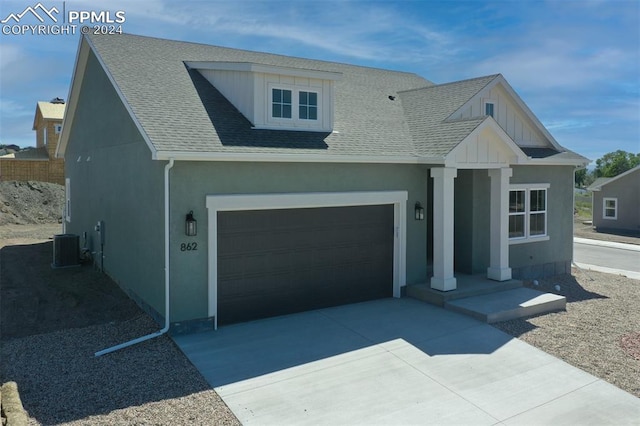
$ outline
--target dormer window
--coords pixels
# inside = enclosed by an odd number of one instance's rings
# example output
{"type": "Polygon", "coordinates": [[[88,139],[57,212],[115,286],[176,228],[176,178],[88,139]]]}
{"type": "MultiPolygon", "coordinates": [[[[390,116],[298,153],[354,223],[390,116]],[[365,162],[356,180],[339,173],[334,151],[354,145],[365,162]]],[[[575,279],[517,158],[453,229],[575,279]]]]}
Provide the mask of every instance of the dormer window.
{"type": "Polygon", "coordinates": [[[342,73],[315,69],[296,68],[246,62],[186,62],[187,67],[195,69],[215,87],[252,125],[253,129],[329,132],[333,131],[336,82],[341,79],[342,73]]]}
{"type": "Polygon", "coordinates": [[[319,91],[314,91],[308,90],[308,87],[300,88],[294,86],[289,88],[277,87],[281,85],[273,85],[270,90],[270,98],[271,112],[270,119],[276,122],[284,124],[289,122],[291,126],[304,125],[305,122],[309,125],[320,120],[320,98],[319,91]]]}

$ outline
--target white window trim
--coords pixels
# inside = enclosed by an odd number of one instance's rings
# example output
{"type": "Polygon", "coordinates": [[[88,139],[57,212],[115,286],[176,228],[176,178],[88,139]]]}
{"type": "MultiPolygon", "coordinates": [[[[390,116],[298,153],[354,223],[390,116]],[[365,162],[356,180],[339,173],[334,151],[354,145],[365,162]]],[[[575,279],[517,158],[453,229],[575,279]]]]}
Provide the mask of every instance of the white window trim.
{"type": "Polygon", "coordinates": [[[64,213],[65,221],[67,222],[71,222],[71,208],[70,187],[70,178],[66,178],[65,181],[65,200],[64,213]]]}
{"type": "Polygon", "coordinates": [[[267,123],[273,124],[305,128],[317,128],[321,127],[323,122],[322,111],[322,91],[320,88],[305,86],[298,86],[279,83],[268,83],[267,123]],[[273,89],[288,90],[292,91],[292,118],[287,118],[275,117],[272,115],[273,99],[273,89]],[[317,119],[299,119],[299,92],[317,93],[317,119]]]}
{"type": "Polygon", "coordinates": [[[54,130],[55,134],[59,134],[61,133],[62,125],[63,124],[54,124],[54,130]]]}
{"type": "Polygon", "coordinates": [[[401,294],[401,287],[406,286],[406,238],[407,204],[408,195],[407,191],[373,191],[366,192],[293,193],[213,195],[206,196],[206,206],[208,210],[208,317],[214,317],[214,326],[217,330],[218,296],[217,298],[218,284],[217,261],[218,253],[217,241],[218,211],[226,211],[261,210],[336,207],[394,204],[394,226],[395,230],[393,262],[393,297],[399,298],[401,294]]]}
{"type": "Polygon", "coordinates": [[[613,197],[605,197],[607,198],[603,198],[603,206],[602,215],[603,219],[608,220],[617,220],[618,203],[617,198],[613,197]],[[614,212],[614,216],[613,217],[609,216],[606,216],[606,212],[608,208],[606,207],[607,201],[614,201],[615,205],[613,208],[614,212]]]}
{"type": "Polygon", "coordinates": [[[548,216],[549,212],[548,199],[550,184],[514,184],[509,186],[509,192],[514,191],[525,191],[525,209],[524,213],[525,219],[524,228],[526,234],[522,237],[513,237],[509,238],[509,244],[512,245],[550,240],[548,229],[548,216]],[[545,208],[544,212],[545,216],[545,234],[541,235],[530,235],[530,217],[532,213],[530,210],[530,192],[535,190],[545,190],[545,208]]]}

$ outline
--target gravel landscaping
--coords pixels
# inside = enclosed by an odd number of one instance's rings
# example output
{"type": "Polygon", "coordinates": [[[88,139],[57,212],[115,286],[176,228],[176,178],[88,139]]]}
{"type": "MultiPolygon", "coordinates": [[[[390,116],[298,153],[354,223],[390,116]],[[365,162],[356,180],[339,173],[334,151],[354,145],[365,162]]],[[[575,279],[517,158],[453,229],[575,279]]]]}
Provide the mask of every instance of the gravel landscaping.
{"type": "Polygon", "coordinates": [[[536,287],[533,283],[525,283],[529,287],[567,296],[567,311],[493,324],[498,328],[628,392],[640,398],[640,281],[616,275],[574,269],[572,276],[564,275],[541,280],[536,287]],[[560,291],[555,289],[556,284],[560,286],[560,291]]]}
{"type": "Polygon", "coordinates": [[[16,381],[23,405],[29,416],[29,424],[110,425],[196,425],[200,424],[237,425],[238,421],[221,399],[175,345],[169,337],[163,336],[99,358],[93,356],[96,351],[157,331],[160,327],[133,304],[112,281],[89,266],[57,270],[51,270],[52,246],[51,235],[61,232],[58,224],[32,225],[14,225],[0,225],[0,261],[2,320],[0,382],[16,381]]]}
{"type": "MultiPolygon", "coordinates": [[[[52,224],[0,225],[0,257],[2,320],[0,382],[17,381],[22,403],[29,416],[29,424],[110,425],[210,424],[237,425],[238,421],[221,399],[168,337],[163,336],[99,358],[93,357],[96,351],[158,330],[158,326],[132,303],[108,278],[87,266],[73,270],[53,271],[50,267],[52,235],[62,230],[54,217],[52,224]],[[73,281],[75,285],[61,285],[66,281],[73,281]]],[[[607,381],[640,398],[640,281],[614,275],[574,269],[572,276],[564,275],[525,284],[532,288],[565,295],[567,302],[567,311],[493,324],[498,328],[571,364],[607,381]]],[[[38,192],[33,185],[21,188],[48,196],[47,191],[38,192]]]]}

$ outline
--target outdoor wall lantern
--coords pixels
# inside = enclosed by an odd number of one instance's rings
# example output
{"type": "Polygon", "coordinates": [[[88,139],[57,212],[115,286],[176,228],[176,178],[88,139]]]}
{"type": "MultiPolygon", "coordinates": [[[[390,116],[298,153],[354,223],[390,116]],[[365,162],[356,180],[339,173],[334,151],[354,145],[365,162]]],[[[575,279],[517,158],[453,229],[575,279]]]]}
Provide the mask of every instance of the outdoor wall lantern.
{"type": "Polygon", "coordinates": [[[185,234],[188,236],[196,236],[197,234],[197,222],[194,218],[193,215],[193,211],[191,211],[186,215],[185,228],[185,234]]]}
{"type": "Polygon", "coordinates": [[[415,220],[424,220],[425,210],[421,205],[421,203],[420,202],[416,202],[415,207],[415,220]]]}

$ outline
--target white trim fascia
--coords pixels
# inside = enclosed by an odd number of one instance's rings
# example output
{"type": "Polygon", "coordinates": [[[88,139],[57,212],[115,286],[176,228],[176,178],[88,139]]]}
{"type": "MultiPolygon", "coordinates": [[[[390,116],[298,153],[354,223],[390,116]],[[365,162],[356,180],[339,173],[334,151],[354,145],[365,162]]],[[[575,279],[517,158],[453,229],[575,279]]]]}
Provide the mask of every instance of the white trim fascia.
{"type": "Polygon", "coordinates": [[[309,69],[278,66],[245,62],[185,61],[185,65],[189,68],[199,70],[217,70],[232,71],[249,72],[271,74],[295,77],[310,78],[322,80],[338,81],[342,79],[342,73],[337,72],[323,71],[309,69]]]}
{"type": "Polygon", "coordinates": [[[556,158],[555,160],[553,157],[545,158],[533,158],[529,157],[526,164],[531,165],[545,165],[556,166],[561,165],[574,166],[583,168],[591,161],[586,161],[578,159],[556,158]]]}
{"type": "Polygon", "coordinates": [[[603,183],[597,187],[597,190],[600,190],[602,187],[607,185],[623,177],[636,171],[640,170],[640,165],[639,165],[635,167],[617,175],[613,177],[609,180],[603,183]]]}
{"type": "Polygon", "coordinates": [[[85,37],[81,36],[76,53],[71,83],[69,87],[69,91],[67,97],[65,112],[62,124],[62,130],[59,137],[59,142],[54,155],[57,158],[63,158],[66,150],[66,146],[68,143],[69,131],[65,123],[73,121],[74,116],[80,89],[84,76],[88,56],[88,52],[84,46],[83,41],[85,37]]]}
{"type": "Polygon", "coordinates": [[[472,142],[472,138],[489,126],[496,134],[499,138],[516,157],[516,164],[521,164],[527,161],[528,157],[520,148],[492,117],[488,116],[453,149],[445,156],[445,163],[446,167],[453,167],[461,169],[496,168],[503,167],[510,164],[490,163],[459,163],[455,161],[457,151],[472,142]]]}
{"type": "Polygon", "coordinates": [[[153,157],[154,160],[167,160],[172,157],[177,161],[220,161],[243,162],[290,162],[313,163],[363,163],[382,164],[386,163],[393,164],[429,164],[440,165],[444,164],[444,157],[438,157],[396,156],[369,155],[365,156],[361,155],[353,155],[304,154],[270,153],[232,153],[210,152],[157,151],[153,157]]]}
{"type": "Polygon", "coordinates": [[[206,195],[206,205],[208,212],[208,316],[215,318],[214,325],[217,329],[217,306],[218,302],[217,293],[217,259],[218,255],[217,238],[217,212],[223,211],[263,210],[280,209],[315,208],[394,204],[394,225],[393,296],[397,298],[401,297],[401,287],[406,286],[406,244],[407,240],[406,231],[408,191],[372,191],[370,192],[339,192],[293,193],[249,194],[215,195],[206,195]]]}

